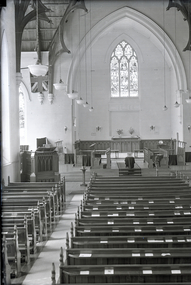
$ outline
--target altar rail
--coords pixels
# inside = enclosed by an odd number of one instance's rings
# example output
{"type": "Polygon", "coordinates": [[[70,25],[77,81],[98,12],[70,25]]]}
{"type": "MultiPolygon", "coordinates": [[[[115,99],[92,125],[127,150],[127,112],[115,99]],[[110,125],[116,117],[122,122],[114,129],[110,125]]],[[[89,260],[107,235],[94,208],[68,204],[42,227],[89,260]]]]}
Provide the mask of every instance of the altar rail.
{"type": "Polygon", "coordinates": [[[121,153],[133,152],[139,150],[143,150],[145,147],[149,149],[157,149],[160,145],[161,140],[163,142],[162,146],[166,149],[170,150],[170,154],[176,154],[176,140],[168,139],[146,139],[140,140],[142,139],[135,137],[131,137],[133,138],[117,138],[110,140],[83,140],[85,141],[79,140],[75,142],[76,155],[81,154],[81,151],[86,151],[92,149],[90,145],[95,144],[93,148],[93,149],[100,150],[104,150],[108,149],[108,148],[117,150],[121,153]]]}
{"type": "Polygon", "coordinates": [[[173,141],[172,140],[173,144],[169,145],[163,143],[158,145],[158,148],[152,148],[144,147],[144,162],[146,162],[148,163],[148,167],[151,168],[153,167],[153,156],[155,153],[159,153],[163,155],[163,157],[161,161],[161,166],[163,166],[167,167],[170,165],[185,165],[186,162],[185,157],[185,142],[177,141],[173,141]]]}
{"type": "Polygon", "coordinates": [[[156,154],[161,154],[162,156],[162,158],[160,164],[161,167],[168,167],[169,163],[169,158],[168,151],[165,150],[161,148],[157,149],[151,149],[153,150],[145,148],[144,149],[144,162],[147,162],[148,164],[148,168],[153,168],[154,162],[154,158],[156,154]]]}

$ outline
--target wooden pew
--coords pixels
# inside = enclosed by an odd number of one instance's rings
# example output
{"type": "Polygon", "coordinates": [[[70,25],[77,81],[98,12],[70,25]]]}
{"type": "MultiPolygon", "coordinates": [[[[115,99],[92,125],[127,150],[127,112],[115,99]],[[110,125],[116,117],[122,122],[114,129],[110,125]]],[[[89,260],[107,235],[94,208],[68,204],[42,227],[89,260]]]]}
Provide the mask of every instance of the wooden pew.
{"type": "Polygon", "coordinates": [[[11,277],[19,277],[21,273],[21,264],[29,264],[31,260],[31,254],[36,252],[37,241],[43,241],[43,235],[47,240],[48,234],[52,231],[52,227],[56,220],[63,211],[65,196],[65,182],[56,184],[54,183],[26,183],[20,182],[11,184],[9,179],[9,186],[3,186],[2,197],[2,220],[3,248],[3,262],[4,270],[3,279],[6,285],[11,283],[11,277]]]}
{"type": "Polygon", "coordinates": [[[12,206],[14,209],[14,206],[28,206],[28,208],[35,206],[39,206],[38,208],[40,209],[41,219],[40,219],[42,223],[41,227],[47,228],[47,220],[50,230],[51,232],[52,230],[52,225],[55,224],[56,220],[56,215],[54,201],[54,196],[50,194],[48,194],[44,198],[43,193],[37,195],[36,193],[32,194],[24,193],[26,194],[21,194],[18,196],[14,194],[4,194],[3,192],[2,198],[2,202],[3,208],[5,204],[6,205],[12,206]]]}
{"type": "Polygon", "coordinates": [[[66,260],[65,264],[70,265],[99,265],[104,264],[102,265],[123,264],[191,264],[191,257],[190,253],[187,248],[174,248],[158,249],[150,247],[149,249],[147,248],[134,249],[126,248],[121,249],[117,248],[96,248],[80,249],[82,248],[68,249],[66,251],[66,260]]]}
{"type": "Polygon", "coordinates": [[[36,236],[35,221],[34,216],[29,216],[25,215],[20,217],[16,216],[17,217],[11,216],[4,216],[2,220],[2,227],[3,231],[8,233],[14,230],[15,226],[16,226],[19,231],[20,229],[24,231],[24,234],[18,236],[18,241],[20,245],[21,248],[23,248],[23,255],[25,259],[25,262],[29,264],[30,262],[30,253],[36,253],[36,236]]]}
{"type": "Polygon", "coordinates": [[[14,276],[19,277],[21,273],[21,255],[20,248],[22,251],[23,245],[20,246],[19,241],[19,239],[23,241],[26,236],[26,232],[24,228],[22,228],[18,229],[16,225],[15,225],[13,229],[11,228],[2,228],[3,242],[2,247],[3,245],[4,259],[4,264],[6,268],[6,278],[10,280],[11,276],[10,275],[14,276]],[[23,237],[21,238],[18,237],[22,235],[23,237]]]}
{"type": "Polygon", "coordinates": [[[161,233],[164,234],[174,234],[187,233],[191,231],[191,225],[158,225],[160,226],[155,225],[151,225],[147,224],[149,225],[142,225],[138,226],[128,225],[130,226],[124,225],[103,225],[105,226],[100,225],[96,226],[92,225],[86,226],[76,226],[75,229],[75,235],[83,235],[87,236],[88,235],[94,235],[98,236],[103,235],[107,236],[110,235],[133,235],[140,234],[140,231],[143,235],[146,234],[155,234],[160,235],[161,233]]]}
{"type": "Polygon", "coordinates": [[[176,218],[172,217],[154,218],[138,218],[130,219],[124,216],[122,220],[121,217],[100,217],[97,215],[91,215],[93,216],[89,218],[85,217],[87,218],[76,219],[75,224],[79,226],[84,226],[95,225],[97,226],[102,225],[100,226],[112,224],[117,225],[136,225],[138,224],[142,226],[143,225],[153,224],[158,225],[172,224],[177,225],[188,225],[190,220],[190,217],[184,217],[176,218]]]}
{"type": "MultiPolygon", "coordinates": [[[[2,276],[1,274],[1,279],[4,284],[11,284],[11,274],[12,270],[10,265],[8,259],[7,241],[5,235],[3,235],[2,240],[2,245],[1,250],[2,248],[1,270],[2,276]]],[[[15,250],[14,246],[12,252],[16,253],[16,248],[15,250]]]]}
{"type": "Polygon", "coordinates": [[[61,248],[60,261],[60,283],[67,284],[88,284],[92,283],[107,284],[141,284],[145,283],[154,284],[189,284],[191,277],[191,258],[190,254],[191,244],[191,227],[190,220],[191,210],[190,189],[187,184],[170,178],[145,179],[137,178],[123,180],[111,178],[110,183],[105,179],[103,184],[96,183],[97,179],[96,175],[91,182],[75,217],[75,227],[71,223],[71,241],[67,234],[66,241],[66,252],[65,261],[63,258],[63,251],[61,248]],[[172,179],[173,183],[169,183],[172,179]]]}
{"type": "MultiPolygon", "coordinates": [[[[128,207],[131,209],[120,210],[116,209],[112,209],[112,211],[108,210],[104,208],[103,209],[99,209],[99,207],[93,208],[94,209],[98,209],[97,211],[93,210],[93,212],[90,208],[90,210],[83,211],[81,212],[81,216],[85,218],[86,217],[117,217],[121,218],[128,217],[142,218],[143,217],[147,218],[160,217],[169,217],[171,218],[177,216],[179,217],[190,216],[190,205],[182,207],[181,209],[173,207],[171,208],[167,206],[163,208],[154,209],[156,208],[154,207],[141,207],[136,209],[133,207],[128,207]]],[[[176,206],[179,207],[181,206],[176,206]]]]}
{"type": "Polygon", "coordinates": [[[60,213],[61,206],[60,205],[60,199],[58,195],[58,192],[53,190],[53,191],[42,190],[37,188],[33,189],[28,188],[22,189],[12,189],[12,188],[8,186],[9,187],[5,187],[2,193],[3,200],[14,199],[18,197],[18,196],[24,200],[25,199],[32,199],[36,198],[37,202],[39,200],[48,199],[50,202],[50,206],[52,210],[52,215],[54,224],[56,222],[56,218],[60,213]]]}
{"type": "Polygon", "coordinates": [[[90,179],[90,186],[91,184],[91,183],[96,184],[105,184],[113,182],[118,184],[123,183],[137,184],[138,183],[158,183],[156,182],[165,183],[178,183],[182,182],[182,183],[186,182],[181,178],[183,177],[162,176],[137,176],[136,179],[132,176],[106,176],[92,175],[90,179]]]}
{"type": "Polygon", "coordinates": [[[79,284],[84,283],[89,284],[90,282],[101,283],[101,282],[106,283],[120,283],[124,282],[135,283],[148,283],[155,282],[153,283],[164,282],[168,282],[173,284],[177,282],[189,282],[191,277],[191,268],[190,264],[158,264],[152,264],[142,265],[138,264],[128,265],[129,264],[121,265],[117,264],[107,265],[87,265],[79,266],[81,265],[71,266],[64,265],[60,264],[60,282],[64,284],[67,283],[77,283],[79,284]]]}
{"type": "Polygon", "coordinates": [[[139,235],[134,236],[132,235],[128,236],[128,235],[123,236],[117,235],[119,236],[74,236],[68,237],[66,241],[67,245],[68,249],[70,244],[71,248],[129,248],[133,249],[146,248],[174,248],[178,247],[191,249],[191,235],[184,234],[186,235],[162,235],[158,236],[154,235],[145,235],[144,237],[139,235]]]}
{"type": "Polygon", "coordinates": [[[38,241],[43,241],[43,233],[45,237],[46,240],[47,238],[47,229],[48,225],[47,221],[47,217],[49,217],[50,221],[49,225],[49,229],[52,230],[52,219],[51,217],[52,215],[50,206],[49,201],[42,200],[41,202],[36,200],[34,197],[34,199],[30,198],[30,200],[17,197],[17,198],[5,200],[3,201],[2,210],[5,213],[11,212],[12,213],[19,213],[21,210],[21,214],[22,216],[22,211],[26,212],[28,210],[29,214],[31,210],[34,211],[35,217],[35,226],[36,232],[38,239],[38,241]]]}
{"type": "Polygon", "coordinates": [[[66,201],[65,192],[65,177],[63,177],[61,181],[57,182],[12,182],[11,183],[10,178],[8,175],[8,186],[19,188],[33,188],[37,187],[41,189],[46,188],[44,189],[52,190],[52,188],[54,188],[58,191],[61,198],[62,204],[66,201]]]}
{"type": "MultiPolygon", "coordinates": [[[[152,193],[140,191],[141,192],[136,193],[133,191],[129,191],[129,193],[127,193],[127,191],[122,192],[120,191],[116,192],[118,191],[112,193],[108,191],[96,192],[92,192],[91,190],[91,192],[86,194],[87,197],[89,201],[94,200],[114,200],[115,198],[116,202],[118,199],[125,200],[129,198],[134,199],[142,198],[145,197],[152,200],[153,199],[153,195],[152,193]]],[[[166,199],[170,198],[169,199],[173,198],[175,199],[179,199],[179,197],[184,197],[190,199],[191,197],[191,193],[187,190],[183,190],[181,189],[170,193],[166,191],[162,192],[156,192],[154,196],[156,197],[154,198],[160,198],[161,196],[165,198],[166,199]]]]}
{"type": "Polygon", "coordinates": [[[39,195],[45,197],[49,195],[51,195],[54,203],[52,206],[52,208],[54,204],[55,213],[58,215],[63,213],[63,209],[64,205],[63,202],[63,198],[60,192],[59,190],[58,192],[58,188],[54,187],[50,188],[43,188],[35,186],[31,187],[30,185],[30,187],[10,186],[5,186],[3,189],[3,194],[9,195],[13,195],[17,194],[19,195],[28,194],[35,195],[38,197],[39,195]]]}

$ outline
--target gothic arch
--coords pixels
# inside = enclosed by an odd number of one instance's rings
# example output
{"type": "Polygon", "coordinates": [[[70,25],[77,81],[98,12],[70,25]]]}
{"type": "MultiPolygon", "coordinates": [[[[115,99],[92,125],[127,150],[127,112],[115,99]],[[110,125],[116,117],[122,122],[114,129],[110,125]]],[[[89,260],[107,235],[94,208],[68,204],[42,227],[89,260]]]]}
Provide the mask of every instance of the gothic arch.
{"type": "Polygon", "coordinates": [[[76,80],[79,63],[79,59],[83,57],[84,53],[90,49],[102,34],[106,32],[113,25],[117,22],[126,19],[129,23],[133,23],[134,28],[138,28],[141,27],[142,31],[150,40],[154,42],[160,50],[164,53],[164,44],[166,48],[166,59],[169,66],[172,66],[175,72],[177,85],[178,90],[188,90],[185,70],[181,58],[178,51],[175,58],[175,50],[176,48],[170,38],[166,34],[164,38],[164,33],[163,29],[158,26],[154,21],[147,17],[143,14],[135,10],[128,7],[124,7],[120,9],[113,12],[102,19],[96,24],[92,28],[86,35],[86,37],[82,40],[81,44],[80,55],[78,50],[74,56],[70,68],[68,76],[68,87],[69,91],[76,89],[76,80]],[[163,41],[165,37],[165,42],[163,41]],[[73,78],[74,84],[72,81],[73,78]]]}

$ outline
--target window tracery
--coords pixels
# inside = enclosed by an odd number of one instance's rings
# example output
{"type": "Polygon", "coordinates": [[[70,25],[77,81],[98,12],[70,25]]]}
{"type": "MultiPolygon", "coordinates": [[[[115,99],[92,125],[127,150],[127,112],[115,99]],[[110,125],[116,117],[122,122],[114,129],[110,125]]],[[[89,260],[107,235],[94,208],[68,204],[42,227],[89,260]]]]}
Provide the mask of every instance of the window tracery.
{"type": "Polygon", "coordinates": [[[134,97],[138,96],[138,61],[136,53],[132,47],[125,41],[123,40],[122,42],[118,44],[112,53],[110,61],[110,67],[111,89],[111,97],[134,97]]]}

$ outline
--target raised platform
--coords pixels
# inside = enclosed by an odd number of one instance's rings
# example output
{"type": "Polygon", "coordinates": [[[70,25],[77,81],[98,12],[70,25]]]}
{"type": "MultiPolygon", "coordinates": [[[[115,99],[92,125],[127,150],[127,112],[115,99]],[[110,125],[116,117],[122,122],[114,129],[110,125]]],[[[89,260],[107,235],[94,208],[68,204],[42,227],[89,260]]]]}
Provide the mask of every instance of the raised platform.
{"type": "Polygon", "coordinates": [[[135,167],[132,169],[127,168],[125,164],[126,163],[120,162],[118,162],[117,165],[119,169],[119,176],[130,176],[128,175],[135,176],[142,176],[141,168],[135,163],[135,167]]]}

